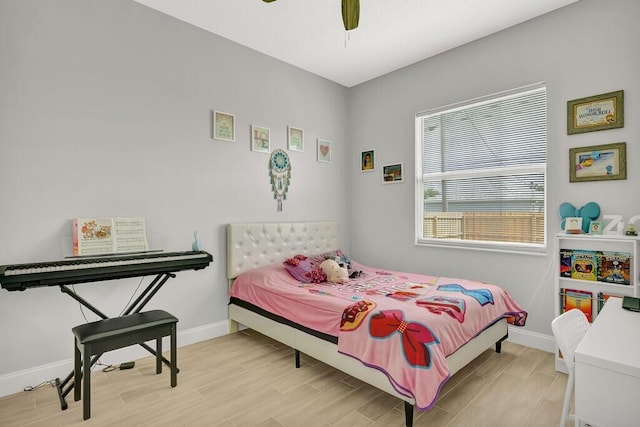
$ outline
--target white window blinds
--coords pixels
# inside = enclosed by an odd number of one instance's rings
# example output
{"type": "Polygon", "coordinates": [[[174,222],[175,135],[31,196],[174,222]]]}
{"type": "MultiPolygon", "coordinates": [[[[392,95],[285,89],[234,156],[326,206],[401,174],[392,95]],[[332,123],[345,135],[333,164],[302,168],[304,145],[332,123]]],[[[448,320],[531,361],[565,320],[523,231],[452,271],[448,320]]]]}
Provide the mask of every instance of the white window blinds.
{"type": "Polygon", "coordinates": [[[546,86],[537,85],[416,115],[416,136],[417,206],[416,235],[418,243],[439,240],[468,242],[470,246],[475,242],[497,245],[545,246],[546,132],[546,86]]]}

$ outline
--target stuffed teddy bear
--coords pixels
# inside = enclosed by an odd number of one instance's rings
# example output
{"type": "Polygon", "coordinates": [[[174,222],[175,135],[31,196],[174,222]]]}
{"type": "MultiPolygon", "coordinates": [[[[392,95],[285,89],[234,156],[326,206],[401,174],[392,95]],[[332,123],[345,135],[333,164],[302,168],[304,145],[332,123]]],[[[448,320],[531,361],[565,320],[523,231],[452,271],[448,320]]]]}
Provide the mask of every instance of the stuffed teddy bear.
{"type": "Polygon", "coordinates": [[[342,268],[346,268],[348,273],[348,278],[352,279],[360,277],[364,273],[361,271],[356,271],[352,269],[351,261],[346,255],[342,254],[341,256],[336,256],[326,259],[332,259],[342,268]]]}
{"type": "Polygon", "coordinates": [[[327,277],[327,282],[338,283],[346,283],[349,279],[349,274],[347,268],[342,267],[334,260],[330,259],[326,259],[319,265],[327,277]]]}

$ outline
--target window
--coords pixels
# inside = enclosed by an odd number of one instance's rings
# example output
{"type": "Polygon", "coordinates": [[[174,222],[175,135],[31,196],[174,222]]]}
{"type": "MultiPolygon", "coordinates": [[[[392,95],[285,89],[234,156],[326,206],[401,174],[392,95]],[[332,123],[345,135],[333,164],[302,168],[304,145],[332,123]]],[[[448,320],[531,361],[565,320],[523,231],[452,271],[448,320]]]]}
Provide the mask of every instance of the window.
{"type": "Polygon", "coordinates": [[[421,113],[416,116],[416,242],[502,250],[527,251],[544,249],[546,242],[545,226],[546,222],[546,85],[535,85],[421,113]]]}

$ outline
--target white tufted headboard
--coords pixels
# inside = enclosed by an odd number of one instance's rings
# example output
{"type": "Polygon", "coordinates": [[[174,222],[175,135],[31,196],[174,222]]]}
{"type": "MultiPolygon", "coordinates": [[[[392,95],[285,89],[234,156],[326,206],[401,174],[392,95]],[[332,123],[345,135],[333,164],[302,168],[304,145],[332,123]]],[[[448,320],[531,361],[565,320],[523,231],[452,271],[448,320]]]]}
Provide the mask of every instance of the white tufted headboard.
{"type": "Polygon", "coordinates": [[[280,263],[286,258],[298,254],[312,255],[334,250],[340,248],[338,238],[338,227],[336,222],[326,221],[314,222],[255,223],[230,223],[227,227],[227,276],[230,281],[242,272],[265,265],[280,263]]]}

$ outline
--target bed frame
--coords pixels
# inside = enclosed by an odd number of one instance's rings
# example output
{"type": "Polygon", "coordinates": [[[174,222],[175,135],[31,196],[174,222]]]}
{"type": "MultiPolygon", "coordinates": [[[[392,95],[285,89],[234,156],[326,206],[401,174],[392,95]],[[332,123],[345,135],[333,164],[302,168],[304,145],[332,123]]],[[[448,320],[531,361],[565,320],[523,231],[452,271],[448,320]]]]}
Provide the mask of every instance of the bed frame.
{"type": "MultiPolygon", "coordinates": [[[[230,288],[234,279],[242,272],[265,265],[281,263],[285,258],[298,254],[312,255],[341,248],[339,243],[337,222],[319,222],[247,223],[232,223],[227,225],[227,274],[230,288]]],[[[266,317],[232,303],[229,306],[229,324],[230,332],[237,332],[239,323],[295,349],[296,364],[298,368],[300,351],[404,401],[406,426],[411,427],[413,423],[413,410],[415,402],[412,398],[399,394],[392,386],[385,374],[378,370],[367,367],[354,358],[338,353],[337,345],[288,325],[266,317]]],[[[502,341],[508,337],[507,321],[502,319],[479,335],[446,359],[452,375],[495,344],[496,352],[500,353],[502,341]]]]}

